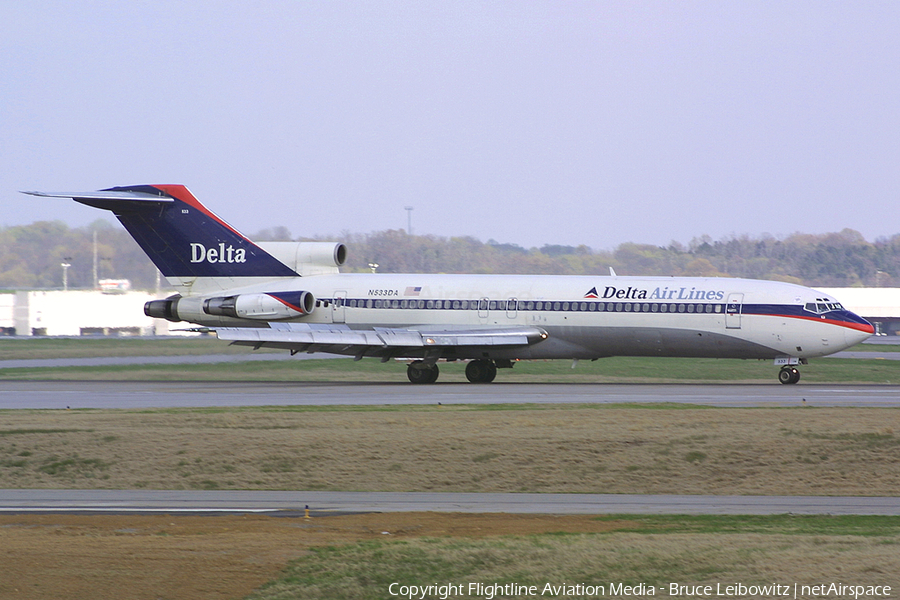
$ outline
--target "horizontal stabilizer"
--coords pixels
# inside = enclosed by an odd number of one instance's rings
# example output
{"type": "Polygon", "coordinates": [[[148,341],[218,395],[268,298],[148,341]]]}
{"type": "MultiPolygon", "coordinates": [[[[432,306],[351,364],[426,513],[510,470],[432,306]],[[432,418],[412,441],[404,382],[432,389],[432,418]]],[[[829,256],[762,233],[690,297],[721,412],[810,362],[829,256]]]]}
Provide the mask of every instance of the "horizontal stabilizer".
{"type": "Polygon", "coordinates": [[[26,191],[22,193],[34,196],[56,198],[71,198],[77,201],[83,200],[156,202],[174,202],[175,200],[170,196],[164,195],[160,192],[154,193],[139,191],[126,191],[104,190],[106,191],[86,192],[73,192],[73,193],[26,191]]]}
{"type": "Polygon", "coordinates": [[[222,280],[222,285],[212,283],[205,288],[222,289],[234,285],[233,278],[274,278],[297,277],[297,273],[247,238],[201,204],[185,186],[168,184],[117,187],[91,192],[54,193],[44,192],[23,192],[34,196],[56,198],[71,198],[80,203],[113,212],[139,245],[171,283],[183,287],[179,291],[187,296],[204,287],[197,279],[222,280]]]}

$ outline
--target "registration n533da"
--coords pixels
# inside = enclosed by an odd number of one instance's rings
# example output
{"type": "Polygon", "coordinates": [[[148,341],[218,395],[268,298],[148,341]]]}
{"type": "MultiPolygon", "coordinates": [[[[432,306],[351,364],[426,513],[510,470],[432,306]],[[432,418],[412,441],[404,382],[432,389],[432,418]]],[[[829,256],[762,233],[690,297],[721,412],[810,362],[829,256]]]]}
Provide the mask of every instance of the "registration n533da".
{"type": "Polygon", "coordinates": [[[344,244],[315,242],[253,242],[210,211],[182,185],[140,185],[82,193],[26,192],[38,196],[71,198],[83,204],[112,211],[177,291],[174,296],[145,304],[145,314],[175,322],[184,321],[214,330],[220,339],[256,348],[271,347],[297,352],[322,352],[364,358],[409,358],[408,377],[412,383],[433,383],[438,377],[438,359],[469,361],[465,372],[470,382],[492,382],[499,368],[510,368],[517,359],[595,359],[614,356],[712,357],[774,360],[781,383],[792,384],[800,379],[798,364],[851,347],[875,333],[872,325],[820,291],[788,283],[727,278],[501,275],[345,274],[339,271],[348,254],[344,244]]]}

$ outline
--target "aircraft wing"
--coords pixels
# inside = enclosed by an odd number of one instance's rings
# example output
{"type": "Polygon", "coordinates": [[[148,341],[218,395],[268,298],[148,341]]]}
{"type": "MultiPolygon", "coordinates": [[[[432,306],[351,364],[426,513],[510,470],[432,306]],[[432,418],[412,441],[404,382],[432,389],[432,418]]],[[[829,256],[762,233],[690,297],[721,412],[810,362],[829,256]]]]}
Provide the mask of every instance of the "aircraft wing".
{"type": "Polygon", "coordinates": [[[462,326],[445,328],[432,327],[352,329],[345,325],[333,324],[270,323],[268,328],[221,327],[213,328],[219,338],[240,345],[286,349],[296,352],[323,352],[357,356],[380,356],[384,359],[411,355],[434,354],[446,347],[525,346],[547,339],[547,333],[540,328],[523,326],[484,328],[462,326]]]}

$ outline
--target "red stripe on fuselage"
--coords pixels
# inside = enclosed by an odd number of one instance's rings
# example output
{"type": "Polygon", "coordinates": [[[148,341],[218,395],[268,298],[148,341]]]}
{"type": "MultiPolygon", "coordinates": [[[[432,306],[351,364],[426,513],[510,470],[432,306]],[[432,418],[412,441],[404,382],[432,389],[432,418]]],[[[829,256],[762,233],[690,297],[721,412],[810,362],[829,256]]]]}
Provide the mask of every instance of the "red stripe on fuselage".
{"type": "Polygon", "coordinates": [[[855,330],[874,335],[875,331],[874,326],[870,324],[855,323],[851,322],[832,319],[809,316],[787,315],[780,315],[774,314],[772,315],[757,315],[760,316],[768,316],[806,320],[819,323],[824,323],[844,327],[855,330]]]}

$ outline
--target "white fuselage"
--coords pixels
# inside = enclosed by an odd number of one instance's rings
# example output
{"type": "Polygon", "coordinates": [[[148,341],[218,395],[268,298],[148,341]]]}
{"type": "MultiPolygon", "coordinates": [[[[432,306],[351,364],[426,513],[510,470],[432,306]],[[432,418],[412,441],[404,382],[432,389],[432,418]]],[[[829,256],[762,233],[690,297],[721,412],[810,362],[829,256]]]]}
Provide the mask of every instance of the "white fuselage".
{"type": "MultiPolygon", "coordinates": [[[[808,306],[836,306],[835,302],[814,289],[778,282],[724,278],[393,274],[335,274],[277,280],[228,291],[237,294],[307,291],[316,297],[316,306],[312,313],[284,321],[318,324],[341,323],[352,329],[439,327],[476,327],[531,326],[546,330],[548,339],[526,347],[492,350],[489,354],[462,358],[568,358],[589,359],[615,355],[743,358],[814,357],[831,354],[862,341],[871,335],[871,325],[842,308],[810,310],[808,306]]],[[[212,317],[187,319],[203,325],[217,326],[238,324],[212,317]]],[[[204,297],[182,298],[181,302],[201,302],[204,297]]],[[[241,325],[261,325],[245,321],[241,325]]]]}

